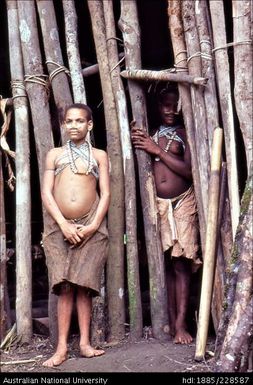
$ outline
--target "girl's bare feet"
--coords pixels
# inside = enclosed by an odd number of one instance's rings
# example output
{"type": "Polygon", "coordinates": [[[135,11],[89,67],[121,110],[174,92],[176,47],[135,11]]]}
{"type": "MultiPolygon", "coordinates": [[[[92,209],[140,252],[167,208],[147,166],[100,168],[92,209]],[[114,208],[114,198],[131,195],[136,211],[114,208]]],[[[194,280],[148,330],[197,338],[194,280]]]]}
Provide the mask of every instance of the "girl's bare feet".
{"type": "Polygon", "coordinates": [[[184,329],[182,328],[183,329],[178,329],[175,335],[174,342],[174,343],[179,344],[187,344],[191,343],[193,339],[189,333],[184,329]]]}
{"type": "Polygon", "coordinates": [[[88,345],[84,345],[80,346],[80,352],[81,356],[88,358],[96,357],[105,354],[105,351],[103,350],[94,349],[92,346],[88,345]]]}
{"type": "Polygon", "coordinates": [[[67,353],[60,352],[56,352],[52,357],[45,361],[42,365],[48,367],[52,367],[61,365],[67,358],[67,353]]]}

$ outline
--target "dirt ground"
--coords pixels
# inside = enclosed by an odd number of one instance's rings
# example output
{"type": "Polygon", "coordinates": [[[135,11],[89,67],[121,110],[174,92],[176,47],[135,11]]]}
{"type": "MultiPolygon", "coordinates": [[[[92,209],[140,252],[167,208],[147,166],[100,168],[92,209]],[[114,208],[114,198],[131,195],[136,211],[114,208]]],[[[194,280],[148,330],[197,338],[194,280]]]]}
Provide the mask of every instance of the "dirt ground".
{"type": "Polygon", "coordinates": [[[148,373],[197,372],[211,372],[210,360],[214,347],[214,339],[209,340],[207,346],[207,358],[205,362],[198,363],[194,361],[195,347],[195,340],[189,345],[183,345],[175,344],[171,341],[165,342],[160,342],[152,338],[144,338],[140,341],[136,342],[132,342],[125,340],[116,345],[105,344],[106,354],[100,357],[92,358],[83,358],[79,356],[78,345],[78,336],[72,336],[69,343],[69,358],[60,366],[53,368],[44,368],[41,363],[53,353],[53,348],[49,341],[49,339],[41,336],[35,335],[31,344],[27,346],[13,346],[8,351],[1,351],[1,373],[34,373],[38,372],[57,373],[86,373],[91,372],[95,373],[110,372],[114,373],[118,372],[125,373],[129,372],[136,373],[148,373]]]}

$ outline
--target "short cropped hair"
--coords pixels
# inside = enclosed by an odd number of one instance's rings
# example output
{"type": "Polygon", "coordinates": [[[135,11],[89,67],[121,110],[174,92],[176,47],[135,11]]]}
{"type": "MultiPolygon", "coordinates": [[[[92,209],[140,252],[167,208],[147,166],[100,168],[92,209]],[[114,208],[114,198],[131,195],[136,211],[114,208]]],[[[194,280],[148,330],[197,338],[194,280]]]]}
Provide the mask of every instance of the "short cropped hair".
{"type": "Polygon", "coordinates": [[[67,112],[71,109],[81,109],[85,111],[86,113],[87,120],[93,120],[92,111],[90,107],[85,104],[81,103],[76,103],[72,104],[67,107],[66,107],[64,115],[64,120],[65,120],[67,112]]]}

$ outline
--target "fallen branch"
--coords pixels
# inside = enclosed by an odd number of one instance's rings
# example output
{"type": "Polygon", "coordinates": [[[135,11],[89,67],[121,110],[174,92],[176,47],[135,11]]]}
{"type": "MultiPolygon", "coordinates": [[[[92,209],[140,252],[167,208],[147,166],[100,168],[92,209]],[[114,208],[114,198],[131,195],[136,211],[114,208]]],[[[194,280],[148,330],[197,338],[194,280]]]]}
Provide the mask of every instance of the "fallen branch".
{"type": "Polygon", "coordinates": [[[43,355],[39,355],[41,356],[37,356],[33,359],[22,360],[12,361],[0,361],[0,365],[10,365],[23,364],[37,362],[38,360],[39,359],[43,357],[43,355]]]}

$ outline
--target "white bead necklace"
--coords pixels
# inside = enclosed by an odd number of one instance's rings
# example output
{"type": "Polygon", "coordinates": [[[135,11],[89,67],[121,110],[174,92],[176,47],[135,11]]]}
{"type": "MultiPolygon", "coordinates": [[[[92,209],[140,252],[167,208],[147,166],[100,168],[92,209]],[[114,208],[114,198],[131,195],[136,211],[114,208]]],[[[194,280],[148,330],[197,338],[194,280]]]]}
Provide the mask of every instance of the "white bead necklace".
{"type": "MultiPolygon", "coordinates": [[[[169,149],[172,142],[177,134],[175,130],[172,134],[172,135],[168,141],[167,145],[166,146],[163,151],[165,151],[167,153],[169,149]]],[[[159,130],[157,130],[157,131],[153,138],[154,138],[154,142],[158,145],[159,145],[159,130]]],[[[153,159],[156,161],[160,161],[160,157],[157,156],[153,159]]]]}
{"type": "MultiPolygon", "coordinates": [[[[89,141],[85,141],[79,148],[79,150],[81,154],[87,151],[88,153],[88,157],[87,155],[88,161],[88,165],[87,170],[84,175],[88,175],[92,170],[93,166],[92,153],[92,149],[91,145],[89,141]]],[[[78,172],[78,169],[75,163],[75,162],[72,149],[73,145],[71,141],[69,139],[67,142],[67,149],[70,167],[71,171],[75,174],[79,173],[78,172]]]]}

